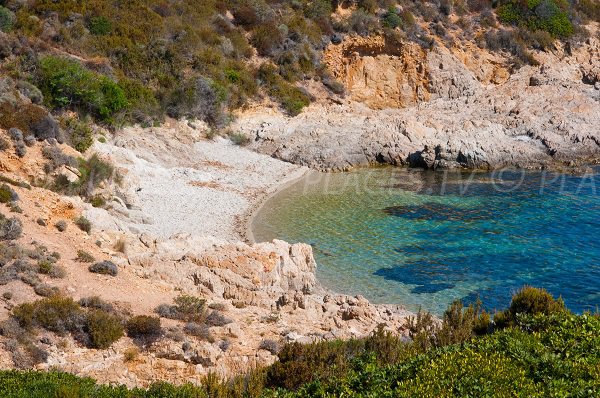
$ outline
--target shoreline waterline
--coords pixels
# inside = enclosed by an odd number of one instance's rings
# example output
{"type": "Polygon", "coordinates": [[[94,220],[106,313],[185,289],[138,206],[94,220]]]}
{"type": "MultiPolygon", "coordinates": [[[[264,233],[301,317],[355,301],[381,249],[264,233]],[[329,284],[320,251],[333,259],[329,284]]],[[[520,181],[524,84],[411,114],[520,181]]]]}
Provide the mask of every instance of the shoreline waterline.
{"type": "Polygon", "coordinates": [[[307,169],[298,169],[302,172],[298,176],[294,176],[289,180],[277,185],[271,191],[267,192],[255,201],[241,217],[242,218],[241,225],[238,231],[239,235],[241,236],[245,243],[250,244],[258,243],[255,238],[252,229],[252,225],[257,215],[266,203],[272,198],[282,191],[300,181],[309,174],[314,173],[320,173],[320,172],[306,168],[307,169]]]}

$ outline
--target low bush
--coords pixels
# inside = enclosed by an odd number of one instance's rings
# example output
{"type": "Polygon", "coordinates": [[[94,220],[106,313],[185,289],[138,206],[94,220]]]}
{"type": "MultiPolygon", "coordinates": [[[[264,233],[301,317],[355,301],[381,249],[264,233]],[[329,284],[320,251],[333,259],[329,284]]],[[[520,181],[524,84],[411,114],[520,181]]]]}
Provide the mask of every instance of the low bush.
{"type": "Polygon", "coordinates": [[[228,324],[233,322],[233,320],[227,317],[220,312],[218,311],[213,311],[205,318],[205,323],[210,326],[224,326],[228,324]]]}
{"type": "Polygon", "coordinates": [[[42,148],[42,154],[48,161],[44,166],[44,170],[46,173],[50,173],[54,171],[64,165],[72,167],[76,167],[78,163],[76,159],[71,156],[64,154],[61,149],[57,146],[46,146],[42,148]]]}
{"type": "Polygon", "coordinates": [[[65,277],[67,273],[63,267],[45,259],[38,261],[38,272],[41,274],[47,275],[51,277],[56,279],[60,279],[65,277]]]}
{"type": "Polygon", "coordinates": [[[2,184],[1,186],[0,184],[0,203],[2,203],[6,204],[15,200],[19,198],[15,191],[6,184],[2,184]]]}
{"type": "Polygon", "coordinates": [[[251,141],[252,141],[250,137],[242,133],[236,132],[237,133],[232,133],[228,135],[229,139],[236,145],[243,146],[245,146],[251,143],[251,141]]]}
{"type": "Polygon", "coordinates": [[[15,22],[15,14],[7,8],[3,6],[0,6],[0,31],[4,32],[8,32],[11,31],[15,22]]]}
{"type": "Polygon", "coordinates": [[[227,93],[223,87],[213,80],[200,76],[185,82],[172,94],[169,105],[167,110],[170,116],[180,118],[182,117],[195,118],[202,120],[214,127],[223,127],[227,120],[225,112],[225,103],[227,99],[227,93]]]}
{"type": "Polygon", "coordinates": [[[60,294],[60,289],[54,286],[50,286],[50,285],[43,283],[41,283],[34,286],[34,292],[38,295],[44,297],[51,297],[60,294]]]}
{"type": "Polygon", "coordinates": [[[278,354],[281,348],[279,343],[276,341],[270,339],[266,339],[261,342],[259,346],[259,349],[265,350],[270,352],[271,354],[276,355],[278,354]]]}
{"type": "Polygon", "coordinates": [[[76,260],[80,262],[87,263],[91,263],[95,262],[95,258],[89,253],[83,250],[78,250],[76,260]]]}
{"type": "Polygon", "coordinates": [[[63,232],[66,231],[67,227],[67,225],[66,221],[62,220],[60,220],[55,223],[55,227],[59,232],[63,232]]]}
{"type": "Polygon", "coordinates": [[[93,131],[89,124],[76,118],[66,118],[63,123],[65,127],[70,145],[78,151],[83,153],[84,152],[91,147],[94,141],[93,138],[93,131]]]}
{"type": "Polygon", "coordinates": [[[547,315],[553,315],[567,313],[567,310],[561,298],[555,299],[547,290],[536,288],[529,286],[525,286],[518,291],[513,295],[511,303],[508,309],[495,314],[494,319],[495,324],[499,327],[516,326],[519,322],[518,317],[521,315],[535,316],[540,314],[547,315]]]}
{"type": "Polygon", "coordinates": [[[175,305],[162,304],[156,308],[155,312],[162,317],[172,319],[183,320],[189,322],[196,322],[200,323],[205,321],[206,315],[206,300],[197,297],[183,294],[177,297],[174,300],[175,305]]]}
{"type": "Polygon", "coordinates": [[[25,303],[18,306],[13,309],[12,314],[22,327],[28,328],[39,327],[61,334],[78,330],[83,323],[84,315],[79,305],[70,298],[58,296],[54,296],[31,303],[25,303]]]}
{"type": "MultiPolygon", "coordinates": [[[[279,352],[279,360],[269,367],[254,370],[229,380],[223,380],[213,375],[205,378],[197,388],[190,385],[177,387],[162,383],[153,385],[147,390],[137,389],[130,391],[120,387],[96,385],[91,379],[80,379],[64,373],[37,373],[8,371],[0,372],[0,395],[20,398],[53,396],[60,389],[77,392],[78,396],[122,397],[126,396],[147,397],[169,396],[186,397],[272,397],[299,398],[348,396],[353,397],[407,397],[524,396],[538,398],[550,396],[595,396],[598,389],[598,364],[600,360],[600,316],[588,314],[576,315],[561,311],[544,314],[547,309],[555,309],[542,291],[522,293],[514,305],[527,301],[537,304],[524,306],[528,311],[534,308],[541,309],[537,314],[520,317],[517,326],[466,340],[461,343],[423,350],[413,342],[406,341],[379,328],[369,338],[319,342],[308,344],[288,343],[279,352]]],[[[449,325],[465,325],[465,319],[474,319],[465,308],[455,302],[447,312],[449,325]]],[[[8,334],[21,334],[18,326],[0,325],[0,330],[7,329],[8,334]]],[[[275,345],[265,341],[261,346],[274,351],[275,345]]]]}
{"type": "Polygon", "coordinates": [[[215,340],[211,333],[209,325],[194,323],[196,322],[188,322],[184,327],[184,332],[189,335],[194,336],[206,341],[210,341],[215,340]]]}
{"type": "Polygon", "coordinates": [[[90,272],[104,275],[117,276],[118,272],[118,268],[113,262],[109,261],[102,261],[89,266],[88,268],[90,272]]]}
{"type": "Polygon", "coordinates": [[[272,65],[263,65],[259,71],[259,78],[267,85],[269,92],[281,105],[286,112],[292,116],[296,116],[302,112],[303,108],[309,105],[311,101],[310,96],[305,92],[299,88],[287,82],[280,76],[272,65]]]}
{"type": "Polygon", "coordinates": [[[81,216],[76,219],[75,219],[74,223],[83,231],[89,234],[91,232],[92,226],[91,222],[85,217],[81,216]]]}
{"type": "MultiPolygon", "coordinates": [[[[65,176],[59,175],[55,180],[53,189],[59,192],[72,195],[78,195],[87,198],[93,197],[94,191],[99,184],[112,178],[114,174],[114,169],[112,165],[106,161],[102,160],[97,154],[93,154],[89,159],[79,159],[77,168],[80,175],[79,179],[75,182],[70,182],[65,176]]],[[[47,167],[49,171],[53,164],[47,167]]]]}
{"type": "Polygon", "coordinates": [[[0,214],[0,241],[7,241],[19,239],[21,237],[23,228],[22,223],[20,220],[14,217],[10,218],[6,218],[4,215],[0,214]]]}
{"type": "Polygon", "coordinates": [[[129,319],[126,324],[127,336],[134,338],[151,338],[159,336],[161,334],[162,328],[161,330],[160,318],[151,316],[139,315],[141,316],[136,316],[129,319]]]}
{"type": "Polygon", "coordinates": [[[397,13],[395,8],[391,8],[383,15],[382,20],[383,25],[388,28],[394,29],[402,25],[402,19],[398,13],[397,13]]]}
{"type": "Polygon", "coordinates": [[[111,21],[107,18],[103,16],[97,16],[99,17],[94,17],[89,20],[88,24],[88,28],[91,34],[98,36],[102,36],[107,35],[112,32],[112,25],[111,21]]]}
{"type": "Polygon", "coordinates": [[[90,339],[90,345],[92,348],[105,349],[109,347],[123,336],[123,327],[119,318],[104,311],[100,310],[94,310],[87,313],[86,326],[86,330],[90,339]]]}

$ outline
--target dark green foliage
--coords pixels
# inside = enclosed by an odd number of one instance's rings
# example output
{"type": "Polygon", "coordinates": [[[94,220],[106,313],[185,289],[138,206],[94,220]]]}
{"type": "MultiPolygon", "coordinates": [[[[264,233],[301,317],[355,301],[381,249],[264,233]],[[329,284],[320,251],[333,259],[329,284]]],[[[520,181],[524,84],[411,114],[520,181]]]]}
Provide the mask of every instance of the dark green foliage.
{"type": "Polygon", "coordinates": [[[183,320],[189,322],[196,322],[200,323],[204,321],[206,317],[206,300],[197,297],[183,294],[174,299],[175,305],[164,304],[157,307],[155,311],[159,316],[172,319],[183,320]]]}
{"type": "Polygon", "coordinates": [[[86,330],[90,338],[90,346],[93,348],[104,349],[109,347],[123,336],[123,327],[120,320],[115,316],[101,310],[94,310],[87,313],[86,326],[86,330]]]}
{"type": "Polygon", "coordinates": [[[89,113],[106,122],[112,122],[116,113],[125,109],[128,105],[125,93],[119,85],[107,77],[91,71],[85,68],[75,61],[60,57],[48,56],[41,59],[37,78],[39,86],[43,93],[49,105],[59,108],[71,107],[85,113],[89,113]]]}
{"type": "Polygon", "coordinates": [[[95,17],[90,19],[88,24],[88,28],[91,34],[98,36],[108,35],[112,30],[112,25],[109,19],[103,16],[95,17]]]}
{"type": "Polygon", "coordinates": [[[383,15],[382,21],[384,26],[389,28],[394,29],[402,25],[402,19],[393,7],[387,12],[383,15]]]}
{"type": "Polygon", "coordinates": [[[84,216],[80,216],[73,222],[83,231],[89,233],[91,232],[92,226],[91,222],[85,217],[84,216]]]}
{"type": "Polygon", "coordinates": [[[6,7],[0,6],[0,31],[7,32],[11,31],[13,27],[15,20],[15,16],[13,12],[12,12],[8,9],[6,7]]]}
{"type": "Polygon", "coordinates": [[[496,11],[499,19],[504,23],[525,26],[532,31],[539,30],[547,31],[554,36],[565,38],[570,36],[574,33],[574,28],[569,16],[569,3],[565,0],[529,0],[525,1],[511,0],[506,0],[501,2],[496,11]]]}
{"type": "Polygon", "coordinates": [[[273,66],[267,65],[263,65],[259,72],[259,76],[268,88],[270,93],[281,105],[284,110],[290,115],[295,116],[301,113],[302,109],[310,104],[311,100],[307,93],[295,86],[287,82],[278,74],[273,66]]]}
{"type": "Polygon", "coordinates": [[[535,288],[530,286],[525,286],[513,295],[510,307],[506,310],[497,313],[494,318],[494,321],[498,327],[515,326],[518,322],[519,315],[550,315],[566,313],[567,310],[562,299],[556,299],[548,292],[544,289],[535,288]]]}
{"type": "Polygon", "coordinates": [[[374,356],[380,365],[387,365],[409,357],[413,349],[407,345],[402,343],[400,339],[379,328],[368,338],[359,340],[322,342],[310,344],[291,343],[285,345],[279,353],[279,361],[267,369],[267,382],[269,386],[290,389],[295,389],[304,384],[317,380],[325,380],[344,375],[354,367],[357,361],[374,356]]]}
{"type": "MultiPolygon", "coordinates": [[[[47,298],[30,303],[21,304],[13,309],[12,316],[24,328],[30,330],[41,328],[60,334],[71,333],[79,340],[92,348],[107,348],[120,338],[123,334],[123,327],[119,318],[111,314],[104,308],[95,308],[90,305],[87,311],[71,298],[61,296],[53,292],[47,298]]],[[[48,291],[54,291],[49,286],[48,291]]]]}
{"type": "Polygon", "coordinates": [[[18,320],[22,327],[28,328],[35,327],[41,327],[57,333],[64,333],[78,330],[83,318],[83,313],[78,304],[70,298],[58,296],[54,296],[49,298],[30,303],[21,304],[13,309],[13,316],[18,320]]]}
{"type": "Polygon", "coordinates": [[[0,203],[2,203],[6,204],[14,200],[14,197],[15,193],[7,184],[3,184],[1,185],[0,186],[0,203]]]}
{"type": "Polygon", "coordinates": [[[127,335],[133,338],[150,338],[159,336],[161,332],[160,318],[142,315],[133,317],[127,321],[126,325],[127,335]]]}

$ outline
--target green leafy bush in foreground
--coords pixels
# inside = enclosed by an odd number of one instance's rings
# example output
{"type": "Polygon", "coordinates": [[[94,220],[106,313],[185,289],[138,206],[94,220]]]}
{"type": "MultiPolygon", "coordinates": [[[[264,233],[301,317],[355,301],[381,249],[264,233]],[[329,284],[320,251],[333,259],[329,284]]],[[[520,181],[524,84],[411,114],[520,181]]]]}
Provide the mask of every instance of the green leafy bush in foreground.
{"type": "Polygon", "coordinates": [[[99,386],[90,379],[81,379],[65,373],[22,372],[8,371],[0,372],[0,396],[13,398],[30,397],[195,397],[286,397],[528,397],[597,397],[600,392],[600,316],[591,314],[575,315],[564,309],[561,301],[549,298],[543,290],[524,288],[516,294],[511,307],[523,312],[515,312],[514,323],[506,328],[490,324],[487,334],[467,333],[470,327],[481,332],[481,319],[487,319],[475,304],[464,309],[456,303],[446,312],[442,325],[431,326],[425,317],[413,323],[413,333],[426,330],[446,337],[432,339],[429,348],[403,341],[398,337],[379,329],[366,339],[322,342],[304,345],[295,343],[286,345],[279,355],[279,361],[273,365],[224,382],[214,375],[207,376],[201,386],[188,385],[177,387],[164,383],[157,383],[146,390],[136,389],[130,390],[121,386],[99,386]]]}

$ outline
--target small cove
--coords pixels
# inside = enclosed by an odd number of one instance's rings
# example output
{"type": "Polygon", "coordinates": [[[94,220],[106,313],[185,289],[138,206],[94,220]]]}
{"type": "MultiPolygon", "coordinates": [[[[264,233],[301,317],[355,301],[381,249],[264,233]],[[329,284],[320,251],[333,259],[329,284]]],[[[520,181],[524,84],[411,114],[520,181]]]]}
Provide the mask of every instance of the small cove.
{"type": "Polygon", "coordinates": [[[420,307],[439,314],[456,298],[470,303],[479,297],[487,309],[503,308],[509,303],[511,293],[525,284],[544,287],[554,294],[562,296],[569,308],[577,312],[596,309],[600,304],[600,193],[598,169],[586,174],[578,175],[512,170],[489,172],[428,172],[387,167],[332,174],[311,173],[269,199],[254,217],[251,227],[257,241],[281,239],[291,242],[305,242],[312,245],[318,265],[318,277],[325,286],[336,292],[363,295],[373,302],[403,304],[414,311],[420,307]]]}

